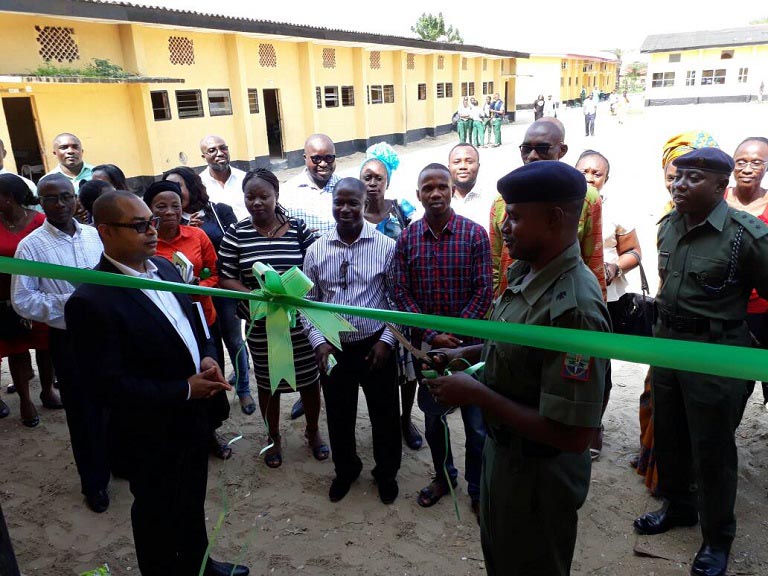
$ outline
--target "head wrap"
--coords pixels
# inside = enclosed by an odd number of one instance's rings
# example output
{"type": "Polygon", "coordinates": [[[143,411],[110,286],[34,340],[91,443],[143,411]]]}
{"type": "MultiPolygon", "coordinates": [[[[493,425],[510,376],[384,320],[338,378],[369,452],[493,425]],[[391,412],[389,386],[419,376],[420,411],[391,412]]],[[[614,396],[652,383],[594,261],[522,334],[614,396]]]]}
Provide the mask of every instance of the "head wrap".
{"type": "Polygon", "coordinates": [[[536,161],[516,169],[500,179],[497,184],[497,190],[508,204],[539,202],[562,202],[585,199],[587,190],[587,184],[583,174],[574,168],[564,163],[557,161],[536,161]]]}
{"type": "Polygon", "coordinates": [[[370,146],[366,151],[366,161],[372,159],[376,159],[382,162],[387,172],[387,183],[390,184],[392,173],[398,168],[400,161],[397,153],[390,145],[385,142],[380,142],[370,146]]]}
{"type": "Polygon", "coordinates": [[[674,160],[694,150],[707,147],[719,148],[718,144],[714,139],[711,134],[703,131],[689,131],[672,137],[664,144],[662,155],[662,169],[666,169],[667,165],[674,160]]]}
{"type": "Polygon", "coordinates": [[[153,183],[144,191],[143,199],[146,205],[151,207],[152,202],[156,196],[163,192],[170,191],[176,193],[181,200],[182,196],[181,189],[179,184],[175,182],[167,180],[162,180],[153,183]]]}

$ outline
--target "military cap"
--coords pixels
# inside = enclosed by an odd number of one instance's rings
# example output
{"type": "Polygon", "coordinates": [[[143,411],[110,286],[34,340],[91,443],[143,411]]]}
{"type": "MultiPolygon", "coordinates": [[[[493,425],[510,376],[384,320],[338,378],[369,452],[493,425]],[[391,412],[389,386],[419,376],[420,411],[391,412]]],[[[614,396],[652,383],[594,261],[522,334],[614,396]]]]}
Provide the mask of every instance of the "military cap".
{"type": "Polygon", "coordinates": [[[497,184],[497,190],[508,204],[519,203],[573,201],[585,199],[587,189],[587,184],[583,174],[567,164],[557,161],[549,161],[543,160],[530,163],[514,170],[500,179],[497,184]]]}
{"type": "Polygon", "coordinates": [[[175,182],[167,180],[162,180],[151,184],[146,190],[143,195],[143,199],[146,205],[150,206],[154,198],[160,193],[168,191],[175,192],[181,199],[182,195],[180,185],[175,182]]]}
{"type": "Polygon", "coordinates": [[[694,169],[726,175],[730,175],[734,169],[734,161],[728,154],[717,148],[707,147],[694,150],[676,159],[671,163],[678,169],[694,169]]]}

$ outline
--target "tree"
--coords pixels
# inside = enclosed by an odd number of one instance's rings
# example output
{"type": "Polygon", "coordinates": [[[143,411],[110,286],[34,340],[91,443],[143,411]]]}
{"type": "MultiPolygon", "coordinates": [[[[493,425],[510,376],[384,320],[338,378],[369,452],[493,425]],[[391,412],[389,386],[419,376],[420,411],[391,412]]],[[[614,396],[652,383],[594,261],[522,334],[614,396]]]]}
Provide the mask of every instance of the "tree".
{"type": "Polygon", "coordinates": [[[768,17],[763,17],[765,18],[754,19],[749,22],[750,25],[768,24],[768,17]]]}
{"type": "Polygon", "coordinates": [[[620,84],[622,65],[623,65],[622,58],[623,52],[621,48],[614,48],[616,49],[609,50],[617,59],[616,77],[614,90],[618,91],[620,84]]]}
{"type": "Polygon", "coordinates": [[[458,29],[454,29],[453,26],[446,26],[442,12],[435,16],[432,14],[423,13],[417,21],[416,25],[411,27],[411,31],[417,34],[423,40],[436,41],[463,44],[464,42],[458,29]]]}

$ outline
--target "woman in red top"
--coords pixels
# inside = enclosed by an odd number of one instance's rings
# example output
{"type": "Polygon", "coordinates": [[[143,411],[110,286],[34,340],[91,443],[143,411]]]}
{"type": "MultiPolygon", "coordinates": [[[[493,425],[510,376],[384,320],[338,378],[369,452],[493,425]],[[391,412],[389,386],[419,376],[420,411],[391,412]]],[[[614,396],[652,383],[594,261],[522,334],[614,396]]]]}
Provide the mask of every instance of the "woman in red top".
{"type": "MultiPolygon", "coordinates": [[[[157,255],[163,257],[177,265],[185,281],[205,287],[216,287],[219,279],[216,252],[208,236],[202,229],[191,226],[181,225],[182,213],[182,195],[180,186],[175,182],[167,180],[153,183],[145,192],[143,198],[155,217],[159,217],[157,255]],[[186,271],[174,261],[174,256],[180,252],[192,265],[192,271],[186,271]]],[[[219,393],[211,401],[211,409],[209,413],[211,424],[211,451],[221,459],[228,459],[233,452],[215,431],[229,415],[229,404],[225,393],[219,393]]],[[[212,338],[216,348],[217,362],[223,366],[224,352],[215,309],[210,296],[192,296],[193,300],[200,303],[212,338]]]]}
{"type": "MultiPolygon", "coordinates": [[[[763,137],[750,137],[741,142],[738,146],[733,156],[735,165],[733,175],[736,185],[726,190],[725,198],[729,206],[749,213],[768,223],[768,198],[762,184],[768,162],[768,139],[763,137]]],[[[763,348],[768,348],[768,301],[759,297],[754,289],[747,305],[747,323],[758,345],[763,348]]],[[[762,382],[763,402],[768,409],[768,382],[762,382]]]]}
{"type": "MultiPolygon", "coordinates": [[[[12,308],[10,298],[11,275],[0,273],[0,358],[8,357],[11,376],[20,398],[20,409],[22,422],[25,426],[34,427],[40,423],[36,408],[30,398],[29,382],[33,374],[29,349],[35,349],[42,390],[40,397],[44,406],[50,408],[63,408],[62,404],[53,386],[53,371],[48,348],[48,330],[45,324],[23,321],[12,308]]],[[[44,215],[23,206],[30,203],[30,190],[21,178],[13,174],[2,174],[0,178],[0,256],[13,257],[21,240],[44,223],[44,215]]],[[[9,410],[6,404],[0,400],[0,418],[8,416],[9,410]]]]}

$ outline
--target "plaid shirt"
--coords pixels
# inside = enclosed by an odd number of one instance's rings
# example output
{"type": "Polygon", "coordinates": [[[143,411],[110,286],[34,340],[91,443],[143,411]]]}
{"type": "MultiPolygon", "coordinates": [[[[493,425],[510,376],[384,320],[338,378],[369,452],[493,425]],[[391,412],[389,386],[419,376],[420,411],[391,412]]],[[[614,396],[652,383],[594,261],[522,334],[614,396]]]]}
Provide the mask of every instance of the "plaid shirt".
{"type": "Polygon", "coordinates": [[[336,223],[332,213],[332,193],[340,178],[333,173],[323,189],[318,187],[305,168],[302,172],[281,186],[279,202],[288,212],[291,217],[303,220],[309,230],[316,231],[318,235],[325,234],[336,227],[336,223]]]}
{"type": "MultiPolygon", "coordinates": [[[[403,231],[397,242],[394,264],[394,300],[398,310],[454,317],[481,319],[486,316],[492,301],[492,275],[489,239],[483,227],[466,218],[453,213],[442,232],[435,236],[424,218],[413,223],[403,231]]],[[[421,338],[429,344],[439,332],[432,330],[414,330],[417,343],[421,338]]],[[[466,338],[465,343],[475,343],[476,339],[466,338]]]]}

